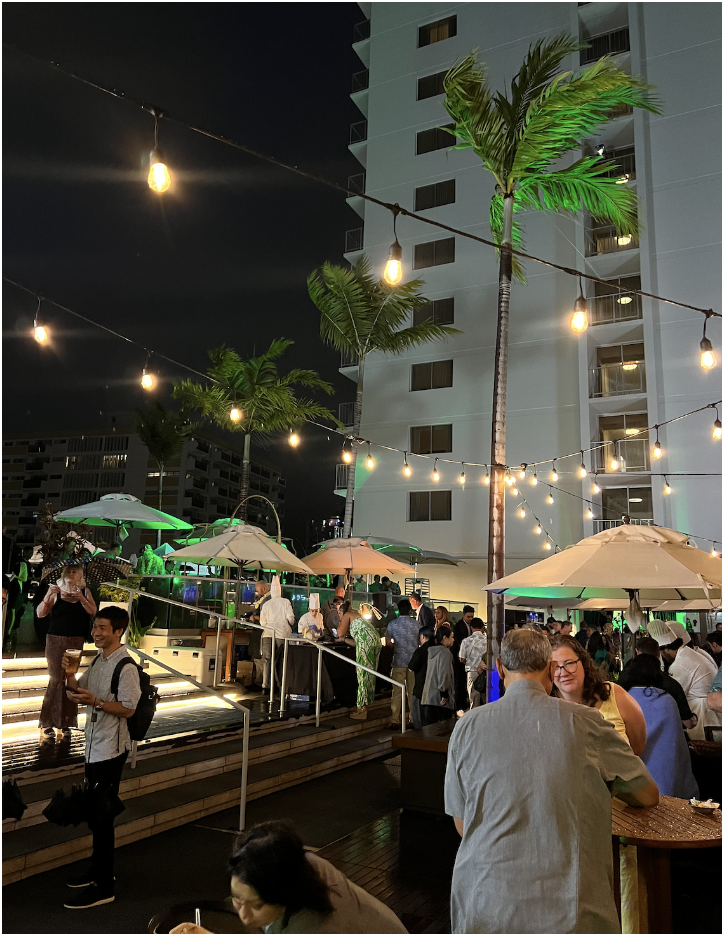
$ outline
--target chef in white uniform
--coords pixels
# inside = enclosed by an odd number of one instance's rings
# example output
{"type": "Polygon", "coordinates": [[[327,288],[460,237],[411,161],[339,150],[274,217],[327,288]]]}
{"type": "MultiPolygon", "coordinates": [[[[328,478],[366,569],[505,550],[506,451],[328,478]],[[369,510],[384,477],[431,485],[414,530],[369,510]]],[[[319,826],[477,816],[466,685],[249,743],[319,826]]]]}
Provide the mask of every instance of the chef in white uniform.
{"type": "Polygon", "coordinates": [[[298,627],[299,633],[306,639],[313,641],[320,639],[324,631],[322,614],[320,608],[320,597],[318,593],[310,593],[309,600],[308,612],[301,617],[298,627]]]}

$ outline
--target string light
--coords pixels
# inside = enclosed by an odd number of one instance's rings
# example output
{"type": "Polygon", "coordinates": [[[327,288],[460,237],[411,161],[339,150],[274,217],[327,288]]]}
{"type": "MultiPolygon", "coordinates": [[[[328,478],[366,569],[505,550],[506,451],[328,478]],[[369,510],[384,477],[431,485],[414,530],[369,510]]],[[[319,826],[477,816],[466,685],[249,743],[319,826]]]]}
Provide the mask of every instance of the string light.
{"type": "Polygon", "coordinates": [[[461,486],[464,486],[465,482],[465,472],[464,467],[465,467],[464,463],[461,464],[462,470],[462,471],[458,478],[458,481],[461,486]]]}
{"type": "Polygon", "coordinates": [[[526,512],[525,508],[521,505],[518,511],[518,517],[522,519],[526,517],[526,512]]]}
{"type": "Polygon", "coordinates": [[[506,468],[506,472],[504,477],[504,481],[507,485],[511,486],[513,483],[513,479],[508,468],[506,468]]]}
{"type": "Polygon", "coordinates": [[[585,466],[583,450],[581,450],[581,463],[578,470],[578,475],[580,479],[584,479],[587,475],[587,470],[585,466]]]}
{"type": "Polygon", "coordinates": [[[652,454],[653,458],[659,460],[662,456],[663,452],[660,443],[659,438],[658,425],[656,428],[656,440],[653,446],[652,454]]]}
{"type": "Polygon", "coordinates": [[[368,449],[366,461],[366,465],[369,470],[373,470],[375,467],[375,461],[371,453],[371,445],[368,441],[368,449]]]}
{"type": "Polygon", "coordinates": [[[714,406],[716,414],[716,420],[715,420],[712,432],[712,436],[714,440],[722,440],[722,424],[719,417],[719,412],[718,407],[714,406]]]}
{"type": "Polygon", "coordinates": [[[155,378],[151,373],[147,372],[145,366],[142,371],[142,375],[140,383],[143,389],[147,391],[150,391],[154,389],[156,382],[155,378]]]}
{"type": "Polygon", "coordinates": [[[554,458],[552,468],[550,475],[551,482],[557,482],[559,478],[556,468],[556,461],[554,458]]]}
{"type": "Polygon", "coordinates": [[[407,461],[407,452],[404,452],[404,463],[402,471],[403,475],[408,478],[412,475],[412,470],[407,461]]]}
{"type": "Polygon", "coordinates": [[[440,476],[437,466],[438,458],[435,458],[433,470],[432,474],[432,478],[433,482],[439,482],[440,476]]]}
{"type": "Polygon", "coordinates": [[[233,406],[229,413],[229,417],[232,422],[236,423],[241,420],[242,414],[241,410],[237,406],[233,406]]]}
{"type": "Polygon", "coordinates": [[[171,177],[162,152],[159,148],[158,143],[158,122],[162,112],[152,109],[154,120],[154,149],[151,151],[149,159],[149,167],[148,184],[152,191],[160,194],[165,192],[170,188],[171,182],[171,177]]]}
{"type": "Polygon", "coordinates": [[[522,464],[519,469],[519,471],[518,476],[520,480],[524,480],[526,476],[526,470],[527,466],[526,464],[522,464]]]}
{"type": "Polygon", "coordinates": [[[618,452],[618,442],[616,442],[615,445],[614,453],[610,462],[610,469],[613,471],[618,471],[620,464],[620,458],[618,452]]]}
{"type": "Polygon", "coordinates": [[[666,476],[664,477],[665,481],[665,484],[663,490],[664,494],[667,495],[671,495],[672,491],[672,489],[670,485],[666,476]]]}
{"type": "Polygon", "coordinates": [[[397,237],[396,230],[396,223],[397,217],[400,212],[399,205],[395,205],[392,210],[393,216],[393,231],[395,239],[389,250],[388,259],[383,272],[383,278],[385,282],[391,286],[396,286],[401,282],[403,277],[402,256],[402,249],[397,237]]]}
{"type": "Polygon", "coordinates": [[[291,447],[296,448],[300,443],[300,438],[298,434],[293,430],[288,437],[288,442],[291,447]]]}
{"type": "Polygon", "coordinates": [[[345,464],[349,464],[353,461],[353,457],[350,439],[346,439],[343,446],[342,459],[345,464]]]}
{"type": "Polygon", "coordinates": [[[716,542],[715,542],[712,548],[711,553],[712,557],[719,557],[719,555],[715,546],[716,546],[716,542]]]}
{"type": "Polygon", "coordinates": [[[486,472],[483,478],[482,479],[482,483],[487,486],[489,486],[490,482],[490,476],[489,471],[487,465],[486,468],[486,472]]]}
{"type": "Polygon", "coordinates": [[[536,527],[535,526],[534,532],[539,535],[542,534],[543,530],[542,525],[541,527],[540,521],[536,527]]]}
{"type": "Polygon", "coordinates": [[[591,519],[593,518],[593,513],[591,508],[589,507],[586,512],[586,518],[590,520],[591,519]]]}
{"type": "Polygon", "coordinates": [[[530,484],[533,486],[537,486],[538,485],[538,481],[537,474],[534,468],[534,473],[530,480],[530,484]]]}
{"type": "Polygon", "coordinates": [[[545,550],[551,550],[552,548],[551,542],[547,538],[543,546],[545,550]]]}
{"type": "Polygon", "coordinates": [[[42,298],[38,295],[38,304],[33,324],[34,331],[33,332],[34,339],[40,344],[44,344],[48,341],[49,335],[47,328],[40,323],[40,310],[42,298]]]}
{"type": "Polygon", "coordinates": [[[583,294],[581,277],[579,274],[579,287],[580,293],[575,302],[573,314],[570,321],[570,326],[574,333],[580,334],[586,331],[588,327],[588,317],[587,313],[588,309],[587,302],[583,294]]]}
{"type": "Polygon", "coordinates": [[[597,479],[595,479],[592,488],[592,493],[597,494],[601,492],[601,489],[597,481],[597,479]]]}
{"type": "Polygon", "coordinates": [[[555,501],[551,491],[546,500],[549,505],[553,505],[555,501]]]}
{"type": "Polygon", "coordinates": [[[716,364],[716,358],[713,352],[713,347],[711,342],[706,335],[706,329],[708,320],[711,315],[707,314],[704,319],[703,336],[700,345],[700,364],[703,369],[712,369],[716,364]]]}
{"type": "Polygon", "coordinates": [[[511,494],[515,497],[519,496],[519,491],[517,487],[513,486],[511,489],[511,494]]]}

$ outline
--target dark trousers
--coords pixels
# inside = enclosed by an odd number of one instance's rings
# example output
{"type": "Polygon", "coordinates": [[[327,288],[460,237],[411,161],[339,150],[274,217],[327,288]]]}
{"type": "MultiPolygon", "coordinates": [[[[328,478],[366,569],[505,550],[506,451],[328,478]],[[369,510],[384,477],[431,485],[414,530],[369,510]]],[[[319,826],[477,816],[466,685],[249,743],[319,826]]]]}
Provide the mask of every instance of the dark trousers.
{"type": "MultiPolygon", "coordinates": [[[[115,845],[114,820],[110,819],[88,822],[93,835],[93,851],[91,859],[91,874],[99,889],[112,891],[114,886],[114,849],[115,845]]],[[[119,756],[109,759],[91,763],[86,762],[85,775],[90,785],[99,785],[112,800],[118,795],[122,771],[128,755],[127,751],[119,756]]]]}
{"type": "Polygon", "coordinates": [[[427,725],[431,724],[452,718],[454,712],[451,708],[432,705],[421,705],[422,725],[427,725]]]}

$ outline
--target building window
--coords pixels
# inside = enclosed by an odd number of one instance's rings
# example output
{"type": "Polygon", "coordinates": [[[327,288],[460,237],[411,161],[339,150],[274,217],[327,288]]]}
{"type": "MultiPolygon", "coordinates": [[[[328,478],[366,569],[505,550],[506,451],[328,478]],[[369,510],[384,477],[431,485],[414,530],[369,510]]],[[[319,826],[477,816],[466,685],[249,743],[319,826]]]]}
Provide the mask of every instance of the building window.
{"type": "Polygon", "coordinates": [[[409,521],[451,521],[451,491],[437,490],[435,491],[409,492],[409,521]]]}
{"type": "Polygon", "coordinates": [[[422,47],[457,36],[457,16],[454,15],[449,17],[420,26],[418,30],[418,47],[422,47]]]}
{"type": "Polygon", "coordinates": [[[634,520],[653,520],[652,487],[637,487],[633,488],[621,487],[613,487],[602,490],[602,519],[613,524],[619,523],[623,515],[627,515],[634,520]]]}
{"type": "Polygon", "coordinates": [[[413,269],[418,269],[452,263],[455,261],[455,237],[432,241],[415,245],[413,269]]]}
{"type": "Polygon", "coordinates": [[[446,70],[417,79],[417,100],[424,100],[444,93],[443,80],[447,72],[446,70]]]}
{"type": "Polygon", "coordinates": [[[416,135],[416,154],[419,155],[450,147],[455,145],[455,137],[446,131],[454,131],[455,123],[446,124],[442,127],[436,127],[418,132],[416,135]]]}
{"type": "Polygon", "coordinates": [[[103,456],[101,467],[106,468],[112,468],[125,467],[127,459],[127,454],[107,454],[103,456]]]}
{"type": "Polygon", "coordinates": [[[447,360],[411,365],[411,391],[416,391],[452,387],[453,383],[453,360],[447,360]]]}
{"type": "Polygon", "coordinates": [[[455,179],[452,179],[415,189],[415,211],[425,210],[453,203],[455,202],[455,179]]]}
{"type": "Polygon", "coordinates": [[[410,432],[410,452],[416,454],[431,454],[452,452],[452,424],[440,425],[411,427],[410,432]]]}
{"type": "Polygon", "coordinates": [[[443,325],[452,325],[454,322],[454,297],[429,301],[425,306],[417,309],[413,312],[413,324],[417,325],[431,319],[434,324],[443,325]]]}

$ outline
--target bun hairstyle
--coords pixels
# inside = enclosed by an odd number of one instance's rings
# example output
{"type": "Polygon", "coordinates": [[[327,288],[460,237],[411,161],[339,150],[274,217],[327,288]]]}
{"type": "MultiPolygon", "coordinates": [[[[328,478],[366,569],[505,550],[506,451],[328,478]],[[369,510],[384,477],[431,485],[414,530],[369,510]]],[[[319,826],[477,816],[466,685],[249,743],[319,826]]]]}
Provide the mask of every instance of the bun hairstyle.
{"type": "Polygon", "coordinates": [[[453,633],[450,627],[445,625],[441,625],[437,630],[436,635],[436,640],[437,644],[441,645],[444,638],[450,638],[453,634],[453,633]]]}

